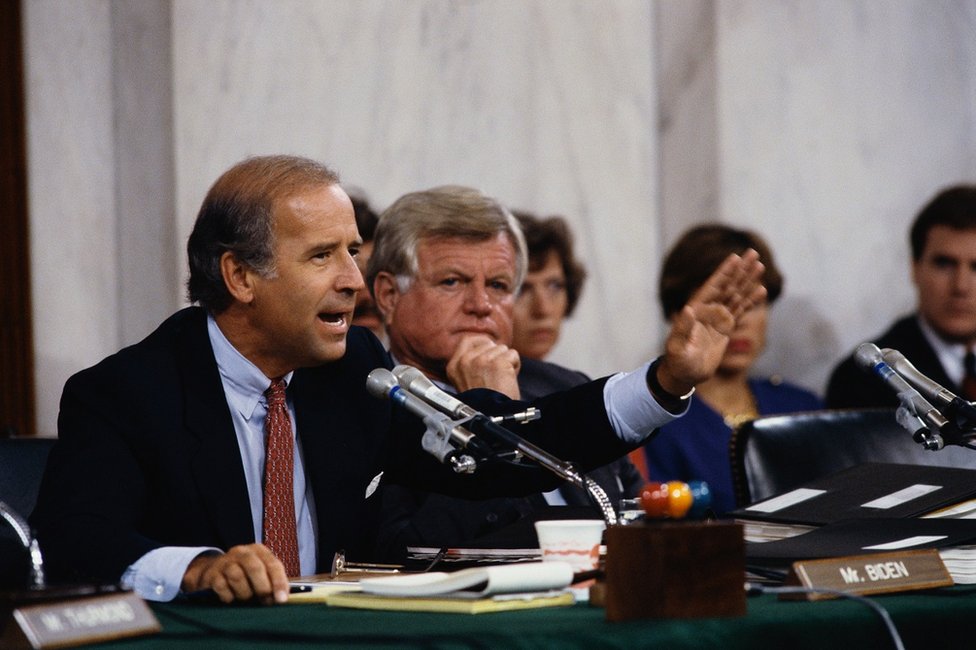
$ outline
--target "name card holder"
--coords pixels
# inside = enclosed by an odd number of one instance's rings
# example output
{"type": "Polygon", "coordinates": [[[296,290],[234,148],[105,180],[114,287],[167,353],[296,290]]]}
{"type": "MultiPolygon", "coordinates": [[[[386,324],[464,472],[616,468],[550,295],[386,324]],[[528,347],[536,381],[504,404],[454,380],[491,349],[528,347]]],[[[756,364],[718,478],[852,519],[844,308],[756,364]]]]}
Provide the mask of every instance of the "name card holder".
{"type": "Polygon", "coordinates": [[[64,648],[122,638],[159,632],[162,627],[143,599],[131,592],[121,593],[24,606],[13,610],[12,619],[7,621],[6,629],[0,643],[0,647],[16,650],[47,650],[57,648],[64,648]]]}
{"type": "MultiPolygon", "coordinates": [[[[814,589],[824,589],[862,595],[898,592],[952,586],[954,582],[936,549],[870,554],[794,562],[786,583],[814,589]]],[[[780,594],[780,600],[819,600],[839,597],[828,593],[811,593],[807,594],[780,594]]]]}

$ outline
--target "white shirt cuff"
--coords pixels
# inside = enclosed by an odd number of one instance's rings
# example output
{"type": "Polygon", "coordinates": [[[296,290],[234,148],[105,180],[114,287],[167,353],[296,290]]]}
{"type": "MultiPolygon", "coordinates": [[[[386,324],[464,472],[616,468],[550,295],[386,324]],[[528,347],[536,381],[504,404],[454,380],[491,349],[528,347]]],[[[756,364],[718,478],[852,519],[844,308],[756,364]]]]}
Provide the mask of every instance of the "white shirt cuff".
{"type": "Polygon", "coordinates": [[[683,412],[678,414],[671,413],[658,403],[651,393],[646,380],[646,376],[651,362],[647,362],[640,367],[630,372],[616,374],[610,377],[604,387],[604,402],[609,419],[615,431],[620,439],[631,444],[639,444],[656,429],[677,419],[687,412],[687,405],[683,412]]]}
{"type": "Polygon", "coordinates": [[[126,589],[131,589],[145,600],[162,602],[172,600],[179,594],[183,577],[190,562],[203,553],[210,552],[221,553],[220,549],[208,547],[162,547],[145,554],[127,568],[121,579],[121,586],[126,589]]]}

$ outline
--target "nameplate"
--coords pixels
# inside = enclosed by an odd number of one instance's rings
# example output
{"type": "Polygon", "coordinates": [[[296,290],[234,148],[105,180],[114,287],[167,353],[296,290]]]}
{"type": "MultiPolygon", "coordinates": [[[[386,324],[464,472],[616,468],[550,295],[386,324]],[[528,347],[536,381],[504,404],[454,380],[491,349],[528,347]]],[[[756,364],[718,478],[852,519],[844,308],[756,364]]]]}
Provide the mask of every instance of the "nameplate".
{"type": "MultiPolygon", "coordinates": [[[[833,590],[862,595],[889,593],[952,586],[954,582],[936,549],[862,555],[794,562],[787,584],[798,584],[808,588],[833,590]]],[[[809,594],[784,594],[779,597],[785,600],[799,599],[816,600],[838,597],[832,594],[813,593],[809,594]]]]}
{"type": "Polygon", "coordinates": [[[159,622],[144,601],[133,592],[115,594],[21,607],[12,611],[13,620],[9,622],[3,647],[43,650],[68,647],[157,632],[161,630],[159,622]]]}

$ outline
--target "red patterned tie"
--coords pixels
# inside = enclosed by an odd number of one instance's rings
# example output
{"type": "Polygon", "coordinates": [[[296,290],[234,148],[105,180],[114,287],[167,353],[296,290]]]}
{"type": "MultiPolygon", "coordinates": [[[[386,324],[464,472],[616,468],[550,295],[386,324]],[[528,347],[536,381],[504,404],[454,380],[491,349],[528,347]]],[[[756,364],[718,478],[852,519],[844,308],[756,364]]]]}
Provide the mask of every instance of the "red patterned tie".
{"type": "Polygon", "coordinates": [[[263,499],[264,512],[263,523],[264,542],[284,565],[287,575],[291,577],[300,575],[293,482],[294,462],[294,439],[289,415],[285,400],[285,383],[282,378],[273,379],[270,387],[266,392],[268,410],[265,424],[266,436],[266,454],[263,499]]]}

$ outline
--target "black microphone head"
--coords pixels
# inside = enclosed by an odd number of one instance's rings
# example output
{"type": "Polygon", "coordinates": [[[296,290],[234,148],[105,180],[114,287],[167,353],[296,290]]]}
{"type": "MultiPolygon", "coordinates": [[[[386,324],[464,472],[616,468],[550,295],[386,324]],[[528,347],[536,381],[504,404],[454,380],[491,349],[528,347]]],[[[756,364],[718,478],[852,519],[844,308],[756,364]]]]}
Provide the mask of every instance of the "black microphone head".
{"type": "Polygon", "coordinates": [[[380,367],[371,371],[367,377],[366,386],[368,392],[375,397],[387,399],[391,390],[399,385],[397,379],[391,371],[385,368],[380,367]]]}
{"type": "Polygon", "coordinates": [[[878,363],[882,363],[883,359],[882,354],[878,346],[870,342],[866,342],[859,345],[856,350],[854,356],[856,363],[865,370],[872,371],[878,363]]]}

